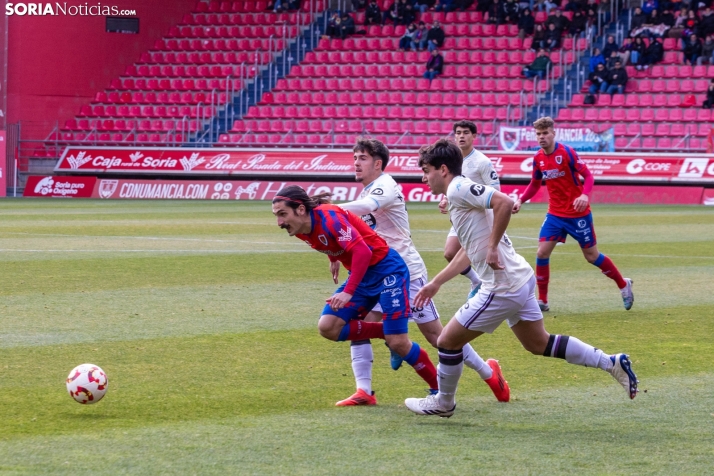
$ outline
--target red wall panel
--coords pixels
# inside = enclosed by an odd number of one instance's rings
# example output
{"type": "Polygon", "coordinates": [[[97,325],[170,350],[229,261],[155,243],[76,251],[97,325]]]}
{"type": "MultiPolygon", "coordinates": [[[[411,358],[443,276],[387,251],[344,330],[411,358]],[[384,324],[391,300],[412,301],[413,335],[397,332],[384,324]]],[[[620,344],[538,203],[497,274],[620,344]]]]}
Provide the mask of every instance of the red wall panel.
{"type": "MultiPolygon", "coordinates": [[[[104,16],[10,16],[8,38],[8,122],[24,121],[23,136],[47,134],[56,120],[63,126],[65,120],[76,116],[81,105],[89,102],[97,92],[108,87],[111,80],[123,73],[127,65],[138,61],[141,53],[153,47],[155,41],[165,35],[171,26],[179,23],[184,15],[193,8],[196,0],[114,0],[103,4],[136,11],[140,22],[140,34],[106,33],[104,16]]],[[[66,5],[83,5],[89,2],[68,1],[66,5]]]]}

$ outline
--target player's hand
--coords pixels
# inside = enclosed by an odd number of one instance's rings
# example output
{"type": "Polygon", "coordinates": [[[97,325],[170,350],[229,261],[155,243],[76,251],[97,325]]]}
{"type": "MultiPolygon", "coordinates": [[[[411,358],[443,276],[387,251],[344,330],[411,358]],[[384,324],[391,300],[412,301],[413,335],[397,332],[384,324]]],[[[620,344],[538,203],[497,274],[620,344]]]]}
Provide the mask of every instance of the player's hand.
{"type": "Polygon", "coordinates": [[[345,292],[341,292],[334,295],[326,301],[330,306],[330,308],[334,311],[344,308],[347,303],[352,299],[353,295],[349,294],[345,292]]]}
{"type": "Polygon", "coordinates": [[[414,298],[412,305],[417,308],[426,306],[440,289],[440,285],[433,282],[428,283],[420,289],[414,298]]]}
{"type": "Polygon", "coordinates": [[[503,270],[504,268],[499,261],[498,252],[496,248],[488,250],[486,258],[486,262],[488,266],[495,270],[503,270]]]}
{"type": "Polygon", "coordinates": [[[512,210],[512,214],[514,214],[518,213],[522,205],[522,200],[521,202],[520,198],[514,201],[514,204],[512,210]]]}
{"type": "Polygon", "coordinates": [[[583,194],[574,200],[573,205],[576,212],[583,212],[587,207],[589,202],[589,198],[587,195],[583,194]]]}
{"type": "Polygon", "coordinates": [[[446,197],[444,197],[440,202],[438,207],[439,207],[440,212],[443,214],[447,214],[448,212],[448,201],[446,197]]]}
{"type": "Polygon", "coordinates": [[[335,284],[338,284],[340,267],[340,263],[339,261],[335,261],[335,262],[330,261],[330,270],[333,280],[335,284]]]}

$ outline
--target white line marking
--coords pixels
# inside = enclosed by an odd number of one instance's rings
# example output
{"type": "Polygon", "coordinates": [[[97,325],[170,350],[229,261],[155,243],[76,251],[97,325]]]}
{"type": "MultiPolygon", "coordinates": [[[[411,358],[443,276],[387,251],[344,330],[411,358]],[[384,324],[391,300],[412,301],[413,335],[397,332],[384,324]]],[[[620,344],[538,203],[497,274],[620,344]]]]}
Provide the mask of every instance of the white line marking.
{"type": "Polygon", "coordinates": [[[45,250],[31,249],[0,249],[0,253],[6,252],[17,253],[62,253],[66,252],[87,253],[102,253],[106,254],[117,253],[201,253],[286,253],[300,253],[312,251],[311,249],[299,250],[194,250],[148,250],[144,249],[130,250],[85,250],[63,249],[49,249],[45,250]]]}
{"type": "MultiPolygon", "coordinates": [[[[649,255],[631,254],[611,253],[607,253],[606,256],[613,256],[632,257],[653,258],[676,259],[714,259],[714,256],[688,256],[666,255],[649,255]]],[[[569,252],[564,252],[560,251],[559,254],[568,254],[581,255],[581,253],[569,252]]]]}
{"type": "MultiPolygon", "coordinates": [[[[261,242],[242,240],[229,240],[207,239],[184,238],[137,236],[123,236],[101,235],[84,235],[62,234],[47,234],[16,232],[8,232],[5,234],[10,234],[30,236],[53,236],[75,238],[86,238],[103,239],[107,238],[120,239],[128,239],[172,241],[206,242],[233,243],[262,244],[274,244],[298,246],[302,243],[287,243],[279,242],[259,241],[261,242]]],[[[0,235],[4,234],[0,231],[0,235]]]]}

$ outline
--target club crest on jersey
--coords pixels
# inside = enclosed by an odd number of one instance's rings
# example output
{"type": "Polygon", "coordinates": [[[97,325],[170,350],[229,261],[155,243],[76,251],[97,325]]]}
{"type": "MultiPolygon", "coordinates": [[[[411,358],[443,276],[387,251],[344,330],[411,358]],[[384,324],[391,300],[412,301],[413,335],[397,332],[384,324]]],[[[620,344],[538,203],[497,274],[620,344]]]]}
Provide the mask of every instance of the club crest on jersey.
{"type": "Polygon", "coordinates": [[[563,160],[562,156],[559,155],[555,157],[555,160],[558,165],[562,164],[562,160],[563,160]]]}
{"type": "Polygon", "coordinates": [[[391,287],[395,285],[397,281],[396,277],[393,275],[387,276],[389,277],[384,278],[383,282],[386,287],[391,287]]]}
{"type": "Polygon", "coordinates": [[[326,246],[328,245],[328,241],[325,235],[319,235],[318,238],[321,243],[326,246]]]}
{"type": "Polygon", "coordinates": [[[348,229],[340,229],[339,232],[340,236],[338,237],[338,241],[351,241],[352,239],[351,228],[346,228],[348,229]]]}

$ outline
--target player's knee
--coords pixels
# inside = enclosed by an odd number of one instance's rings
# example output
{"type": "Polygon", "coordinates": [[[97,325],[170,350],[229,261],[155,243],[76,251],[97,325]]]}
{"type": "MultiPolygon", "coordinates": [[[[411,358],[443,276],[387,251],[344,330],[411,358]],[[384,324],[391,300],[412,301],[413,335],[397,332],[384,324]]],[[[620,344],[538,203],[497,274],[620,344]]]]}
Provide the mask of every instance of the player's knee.
{"type": "Polygon", "coordinates": [[[329,340],[337,341],[340,334],[341,328],[334,325],[334,323],[324,319],[320,319],[318,323],[318,330],[320,335],[325,338],[329,340]]]}
{"type": "Polygon", "coordinates": [[[412,344],[411,340],[408,338],[407,334],[398,334],[396,335],[389,335],[385,336],[385,339],[389,348],[399,355],[405,357],[409,352],[411,350],[412,344]]]}
{"type": "Polygon", "coordinates": [[[438,348],[438,342],[439,334],[431,333],[429,333],[425,335],[425,337],[429,343],[431,345],[435,348],[438,348]]]}
{"type": "Polygon", "coordinates": [[[550,252],[544,250],[540,250],[540,248],[536,253],[536,257],[539,259],[548,259],[550,256],[550,252]]]}
{"type": "Polygon", "coordinates": [[[451,339],[443,333],[437,338],[437,348],[440,348],[448,350],[459,350],[464,346],[459,346],[458,343],[451,339]]]}
{"type": "Polygon", "coordinates": [[[525,342],[521,342],[524,349],[534,355],[542,356],[548,341],[542,343],[538,340],[530,340],[525,342]]]}

